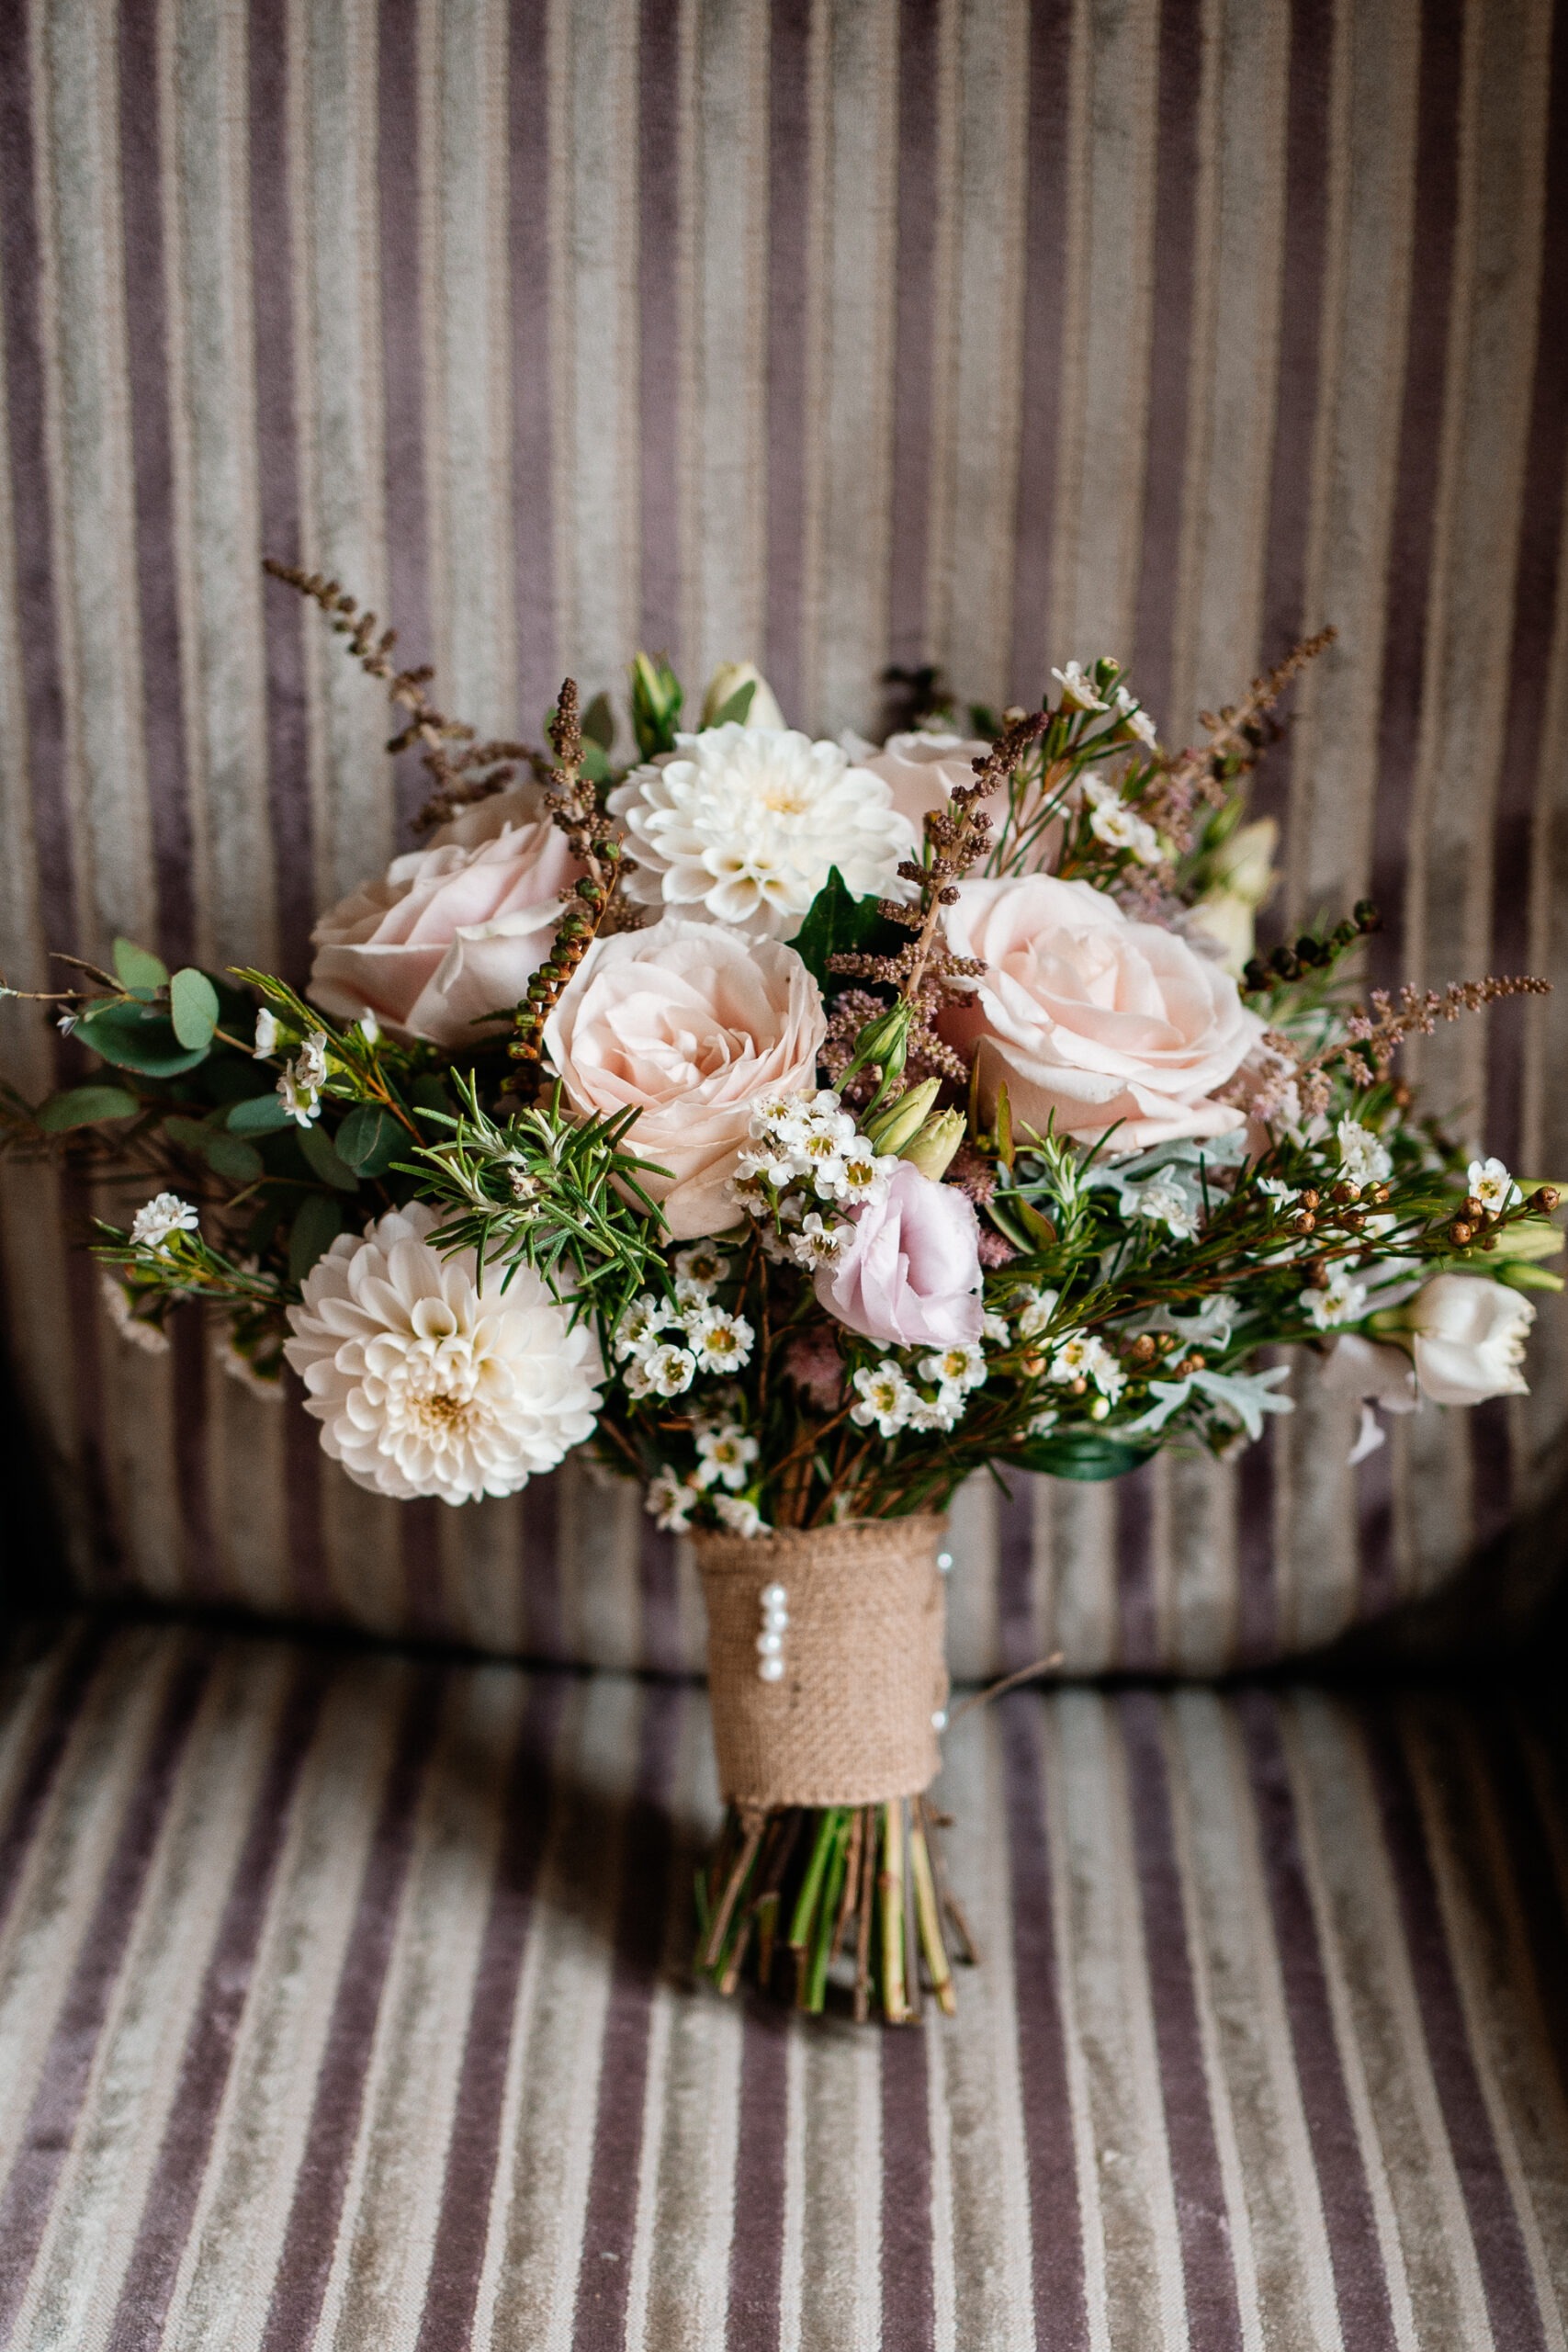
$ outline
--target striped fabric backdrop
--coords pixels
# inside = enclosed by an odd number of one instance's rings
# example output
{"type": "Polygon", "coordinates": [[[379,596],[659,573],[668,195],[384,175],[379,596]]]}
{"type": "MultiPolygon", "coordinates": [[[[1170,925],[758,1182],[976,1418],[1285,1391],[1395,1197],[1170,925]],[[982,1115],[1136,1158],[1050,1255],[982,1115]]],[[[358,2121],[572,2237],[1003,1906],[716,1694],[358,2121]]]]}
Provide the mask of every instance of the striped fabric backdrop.
{"type": "Polygon", "coordinates": [[[0,1687],[0,2341],[34,2352],[1548,2352],[1568,2318],[1563,1713],[1433,1697],[1352,1702],[1313,1690],[1017,1694],[954,1735],[940,1793],[960,1816],[951,1863],[984,1951],[953,2019],[890,2032],[718,1999],[686,1978],[693,1862],[716,1817],[705,1699],[692,1684],[437,1665],[143,1627],[76,1638],[0,1687]]]}
{"type": "MultiPolygon", "coordinates": [[[[1374,891],[1388,917],[1374,971],[1431,980],[1562,963],[1568,604],[1558,593],[1568,431],[1568,41],[1547,0],[14,0],[0,12],[0,956],[14,984],[39,984],[49,951],[132,934],[172,956],[305,966],[312,911],[388,859],[420,790],[386,759],[377,695],[257,566],[262,549],[337,572],[439,666],[444,699],[487,729],[534,733],[561,673],[615,690],[637,643],[666,648],[693,682],[723,656],[756,653],[796,722],[874,729],[885,664],[936,658],[966,695],[1034,698],[1052,662],[1109,650],[1132,661],[1169,739],[1304,628],[1339,626],[1257,792],[1285,826],[1279,922],[1374,891]]],[[[641,1530],[635,1500],[570,1477],[459,1515],[372,1501],[318,1460],[310,1426],[225,1380],[194,1320],[162,1363],[125,1351],[67,1239],[92,1204],[35,1170],[5,1180],[4,1303],[39,1456],[51,1470],[78,1577],[621,1666],[692,1662],[699,1628],[689,1566],[641,1530]]],[[[1568,1342],[1544,1316],[1529,1401],[1409,1421],[1353,1474],[1349,1412],[1297,1369],[1295,1416],[1235,1464],[1166,1461],[1115,1488],[1034,1486],[964,1500],[953,1663],[967,1674],[1063,1646],[1072,1665],[1209,1668],[1309,1646],[1483,1558],[1529,1571],[1562,1491],[1568,1342]]],[[[1420,1057],[1437,1102],[1529,1175],[1568,1178],[1568,1012],[1561,999],[1444,1032],[1420,1057]]],[[[45,1024],[5,1009],[5,1064],[36,1095],[70,1063],[45,1024]]]]}

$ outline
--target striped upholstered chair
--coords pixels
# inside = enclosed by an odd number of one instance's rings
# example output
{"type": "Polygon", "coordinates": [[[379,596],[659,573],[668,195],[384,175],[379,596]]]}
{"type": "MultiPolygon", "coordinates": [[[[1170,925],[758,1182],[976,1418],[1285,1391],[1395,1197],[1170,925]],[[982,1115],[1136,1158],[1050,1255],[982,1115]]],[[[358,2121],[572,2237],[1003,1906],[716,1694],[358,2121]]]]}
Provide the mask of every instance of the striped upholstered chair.
{"type": "MultiPolygon", "coordinates": [[[[1568,2324],[1568,1760],[1547,1657],[1563,1525],[1566,1322],[1542,1315],[1529,1399],[1406,1421],[1354,1469],[1347,1406],[1293,1368],[1294,1415],[1235,1464],[1160,1463],[1111,1488],[1020,1482],[961,1498],[952,1590],[953,1671],[977,1680],[1060,1648],[1069,1687],[1014,1695],[954,1732],[940,1792],[983,1954],[953,2022],[888,2033],[699,1996],[683,1977],[692,1868],[715,1819],[693,1571],[626,1493],[567,1474],[461,1514],[367,1498],[320,1458],[309,1422],[228,1380],[194,1320],[163,1360],[126,1353],[72,1244],[92,1203],[32,1167],[3,1176],[6,1576],[17,1627],[0,1681],[0,2337],[20,2352],[806,2347],[1547,2347],[1568,2324]]],[[[534,729],[562,670],[612,687],[637,641],[667,647],[688,674],[755,652],[797,721],[874,729],[884,667],[936,658],[975,696],[1034,695],[1052,660],[1118,652],[1171,735],[1307,627],[1339,626],[1257,789],[1282,826],[1281,922],[1371,892],[1384,908],[1383,967],[1431,980],[1562,962],[1568,603],[1559,574],[1568,453],[1568,26],[1545,0],[9,0],[0,17],[0,966],[38,987],[50,950],[130,933],[173,954],[304,967],[312,909],[385,862],[418,786],[382,753],[380,709],[258,571],[262,550],[324,566],[368,595],[487,729],[534,729]]],[[[1568,1175],[1568,1015],[1555,999],[1432,1040],[1422,1074],[1516,1168],[1568,1175]]],[[[6,1074],[34,1098],[51,1086],[57,1038],[13,1005],[0,1010],[6,1074]]]]}

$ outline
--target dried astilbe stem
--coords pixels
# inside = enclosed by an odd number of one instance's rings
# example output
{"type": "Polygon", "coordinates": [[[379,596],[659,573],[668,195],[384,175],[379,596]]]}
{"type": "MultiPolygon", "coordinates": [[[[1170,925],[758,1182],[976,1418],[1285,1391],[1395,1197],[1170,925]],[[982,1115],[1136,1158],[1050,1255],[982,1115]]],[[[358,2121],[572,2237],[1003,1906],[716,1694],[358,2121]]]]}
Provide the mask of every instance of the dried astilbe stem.
{"type": "Polygon", "coordinates": [[[385,747],[393,756],[419,743],[423,763],[433,779],[433,793],[413,820],[414,831],[423,833],[450,820],[460,808],[502,791],[525,763],[542,778],[549,774],[549,764],[541,752],[523,743],[502,740],[479,742],[476,729],[438,710],[425,690],[434,673],[429,664],[400,671],[391,658],[398,634],[392,628],[378,633],[378,616],[359,606],[333,578],[265,558],[263,570],[318,605],[336,632],[347,639],[345,650],[371,675],[386,684],[389,701],[407,717],[385,747]]]}
{"type": "Polygon", "coordinates": [[[1348,1015],[1343,1038],[1313,1057],[1307,1068],[1322,1068],[1354,1052],[1370,1057],[1380,1077],[1386,1076],[1396,1050],[1409,1035],[1433,1035],[1438,1021],[1453,1022],[1465,1012],[1478,1011],[1494,1002],[1516,996],[1542,996],[1551,992],[1551,984],[1537,977],[1526,975],[1487,978],[1451,984],[1443,991],[1418,989],[1407,984],[1401,989],[1397,1006],[1385,990],[1373,991],[1371,1011],[1356,1006],[1348,1015]]]}
{"type": "Polygon", "coordinates": [[[552,1009],[614,910],[626,861],[620,841],[582,768],[582,740],[577,684],[570,677],[562,684],[549,731],[555,761],[545,793],[545,806],[585,871],[567,896],[567,909],[558,926],[551,952],[529,981],[527,995],[517,1009],[508,1055],[517,1061],[536,1062],[542,1054],[543,1029],[552,1009]]]}
{"type": "Polygon", "coordinates": [[[1280,729],[1269,715],[1290,683],[1337,639],[1337,630],[1331,626],[1296,643],[1280,662],[1253,680],[1238,703],[1199,715],[1209,739],[1205,744],[1159,757],[1159,774],[1138,802],[1139,811],[1182,852],[1190,845],[1192,810],[1199,803],[1220,806],[1228,797],[1236,776],[1251,769],[1280,729]]]}

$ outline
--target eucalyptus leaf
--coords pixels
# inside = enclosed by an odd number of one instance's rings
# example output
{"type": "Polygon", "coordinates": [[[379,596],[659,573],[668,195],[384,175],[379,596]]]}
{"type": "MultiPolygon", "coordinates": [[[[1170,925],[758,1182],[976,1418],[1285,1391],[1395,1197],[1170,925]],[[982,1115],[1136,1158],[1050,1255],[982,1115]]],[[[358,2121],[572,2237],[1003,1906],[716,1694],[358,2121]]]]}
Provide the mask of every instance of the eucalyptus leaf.
{"type": "Polygon", "coordinates": [[[613,750],[615,731],[615,721],[610,698],[606,691],[596,694],[582,713],[581,722],[581,732],[585,740],[592,741],[606,753],[613,750]]]}
{"type": "Polygon", "coordinates": [[[400,1121],[380,1105],[368,1102],[356,1105],[343,1121],[333,1141],[339,1157],[362,1178],[373,1178],[383,1173],[409,1140],[400,1121]]]}
{"type": "Polygon", "coordinates": [[[344,1219],[339,1203],[329,1194],[313,1193],[307,1195],[295,1216],[289,1234],[288,1267],[290,1281],[301,1283],[341,1232],[344,1219]]]}
{"type": "Polygon", "coordinates": [[[608,757],[601,746],[590,740],[584,740],[581,762],[581,774],[593,783],[602,784],[610,781],[612,772],[608,757]]]}
{"type": "Polygon", "coordinates": [[[148,1000],[169,981],[167,966],[154,954],[122,937],[117,937],[113,948],[113,961],[116,972],[127,990],[142,1001],[148,1000]]]}
{"type": "Polygon", "coordinates": [[[1098,1482],[1126,1475],[1152,1458],[1157,1448],[1132,1443],[1089,1430],[1071,1430],[1028,1439],[1005,1459],[1036,1473],[1080,1482],[1098,1482]]]}
{"type": "Polygon", "coordinates": [[[141,1003],[108,1002],[83,1015],[74,1027],[73,1036],[111,1063],[156,1078],[173,1077],[194,1068],[206,1057],[208,1047],[183,1048],[167,1016],[143,1009],[141,1003]]]}
{"type": "Polygon", "coordinates": [[[345,1192],[357,1190],[359,1179],[355,1170],[342,1159],[332,1142],[317,1125],[299,1128],[297,1136],[299,1147],[312,1171],[325,1182],[345,1192]]]}
{"type": "Polygon", "coordinates": [[[172,1024],[179,1043],[186,1048],[206,1047],[210,1042],[220,1016],[219,992],[205,974],[191,967],[177,971],[170,983],[170,1003],[172,1024]]]}
{"type": "Polygon", "coordinates": [[[87,1085],[66,1091],[46,1100],[36,1112],[37,1124],[45,1133],[59,1133],[107,1121],[117,1121],[135,1116],[141,1107],[136,1098],[121,1089],[104,1085],[87,1085]]]}
{"type": "Polygon", "coordinates": [[[254,1182],[264,1174],[263,1159],[252,1146],[217,1126],[176,1114],[163,1121],[163,1133],[176,1145],[200,1154],[216,1173],[242,1183],[254,1182]]]}
{"type": "Polygon", "coordinates": [[[274,1091],[249,1097],[234,1103],[228,1113],[226,1125],[231,1132],[237,1135],[253,1135],[277,1132],[291,1123],[291,1116],[278,1095],[274,1091]]]}

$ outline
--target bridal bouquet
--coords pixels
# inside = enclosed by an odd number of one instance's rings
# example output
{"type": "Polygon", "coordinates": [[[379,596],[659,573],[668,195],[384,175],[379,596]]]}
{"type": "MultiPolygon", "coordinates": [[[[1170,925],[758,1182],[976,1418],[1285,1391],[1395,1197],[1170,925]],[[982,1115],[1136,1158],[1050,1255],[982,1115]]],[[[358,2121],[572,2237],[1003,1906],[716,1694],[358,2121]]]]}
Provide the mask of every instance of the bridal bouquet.
{"type": "Polygon", "coordinates": [[[105,1068],[37,1106],[6,1098],[11,1148],[65,1150],[140,1204],[97,1231],[111,1310],[129,1339],[158,1348],[170,1313],[192,1301],[220,1311],[233,1367],[270,1389],[291,1366],[328,1455],[367,1489],[457,1503],[513,1492],[577,1447],[639,1484],[660,1527],[693,1535],[708,1603],[713,1713],[728,1824],[698,1892],[702,1965],[728,1991],[750,1958],[766,1984],[787,1952],[800,2003],[820,2009],[836,1969],[894,2021],[953,1998],[947,1937],[968,1938],[943,1882],[927,1797],[944,1723],[942,1514],[958,1484],[980,1468],[1105,1478],[1172,1444],[1227,1453],[1291,1406],[1270,1349],[1304,1341],[1348,1392],[1398,1411],[1518,1390],[1532,1289],[1554,1287],[1556,1192],[1462,1151],[1416,1110],[1393,1062],[1409,1034],[1539,982],[1507,978],[1356,1002],[1345,976],[1376,910],[1333,910],[1265,961],[1251,953],[1251,910],[1266,889],[1269,828],[1243,822],[1246,775],[1276,729],[1269,711],[1317,639],[1204,724],[1201,748],[1168,751],[1115,661],[1066,664],[1038,708],[972,713],[965,737],[925,673],[910,726],[881,746],[793,731],[749,663],[719,673],[690,732],[669,665],[638,655],[630,684],[637,760],[617,765],[613,710],[563,684],[544,750],[473,740],[334,581],[282,572],[319,605],[398,710],[392,751],[420,745],[434,783],[419,846],[321,917],[304,994],[265,971],[175,971],[128,941],[55,1001],[61,1026],[105,1068]]]}

